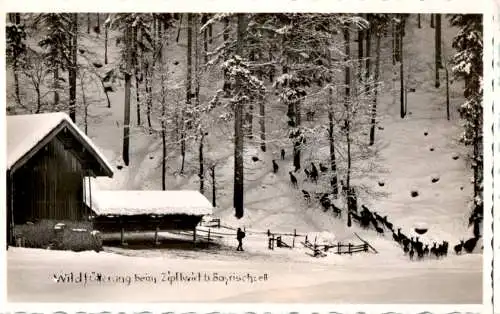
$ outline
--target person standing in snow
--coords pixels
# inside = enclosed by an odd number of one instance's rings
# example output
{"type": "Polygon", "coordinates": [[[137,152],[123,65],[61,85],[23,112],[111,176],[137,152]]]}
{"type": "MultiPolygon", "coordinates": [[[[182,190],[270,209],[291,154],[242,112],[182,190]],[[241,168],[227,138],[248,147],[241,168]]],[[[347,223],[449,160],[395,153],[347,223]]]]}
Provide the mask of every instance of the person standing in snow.
{"type": "Polygon", "coordinates": [[[238,244],[237,251],[243,251],[242,245],[242,241],[245,236],[245,232],[240,229],[242,228],[238,228],[237,232],[237,236],[238,244]]]}

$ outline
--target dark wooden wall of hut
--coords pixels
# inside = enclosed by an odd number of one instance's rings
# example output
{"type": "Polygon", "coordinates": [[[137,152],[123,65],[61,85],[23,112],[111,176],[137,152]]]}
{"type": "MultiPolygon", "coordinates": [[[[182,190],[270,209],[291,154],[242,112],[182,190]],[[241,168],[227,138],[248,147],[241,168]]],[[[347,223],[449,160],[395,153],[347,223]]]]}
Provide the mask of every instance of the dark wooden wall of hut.
{"type": "Polygon", "coordinates": [[[28,221],[39,219],[78,220],[88,220],[88,212],[83,205],[83,171],[81,162],[71,150],[66,149],[62,141],[55,137],[52,141],[34,155],[30,160],[13,174],[14,220],[15,224],[22,224],[28,221]]]}
{"type": "Polygon", "coordinates": [[[116,216],[111,217],[105,216],[98,216],[93,219],[93,229],[103,232],[119,232],[123,228],[127,231],[155,231],[157,227],[160,230],[193,230],[201,220],[203,216],[185,215],[172,215],[156,216],[154,217],[150,215],[134,215],[130,216],[126,215],[116,216]]]}

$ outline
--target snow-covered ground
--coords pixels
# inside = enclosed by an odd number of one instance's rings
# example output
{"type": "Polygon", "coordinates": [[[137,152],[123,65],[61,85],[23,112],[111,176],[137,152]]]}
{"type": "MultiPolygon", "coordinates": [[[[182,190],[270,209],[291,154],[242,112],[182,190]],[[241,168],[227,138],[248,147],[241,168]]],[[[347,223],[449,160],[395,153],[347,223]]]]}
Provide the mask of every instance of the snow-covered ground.
{"type": "MultiPolygon", "coordinates": [[[[266,154],[249,145],[245,154],[245,218],[236,220],[232,206],[233,158],[229,135],[223,139],[216,136],[207,138],[206,155],[217,161],[218,207],[213,211],[224,226],[247,228],[243,252],[236,252],[235,231],[228,229],[211,229],[212,232],[227,233],[223,238],[214,238],[218,244],[208,248],[133,247],[132,242],[128,248],[106,247],[102,253],[89,252],[77,253],[15,248],[8,250],[8,301],[145,302],[149,301],[262,302],[383,303],[482,303],[482,241],[474,254],[455,255],[452,247],[462,239],[467,240],[472,233],[468,226],[469,203],[471,194],[470,167],[465,158],[466,150],[457,140],[461,131],[456,110],[462,101],[459,82],[451,85],[452,120],[446,121],[444,88],[436,89],[432,86],[433,36],[427,20],[419,30],[411,19],[406,43],[407,60],[411,60],[416,92],[408,94],[408,109],[411,113],[404,120],[399,117],[398,96],[390,93],[388,83],[381,96],[378,107],[381,129],[377,129],[378,164],[384,169],[373,177],[361,178],[381,196],[360,198],[359,202],[385,216],[408,236],[416,236],[413,229],[424,224],[429,230],[419,238],[426,243],[448,241],[451,247],[448,257],[439,259],[429,257],[421,261],[410,261],[388,232],[383,235],[354,226],[348,229],[345,215],[340,219],[322,211],[318,205],[307,206],[300,193],[289,185],[288,170],[291,166],[291,156],[280,162],[280,170],[276,175],[272,173],[271,159],[279,159],[274,145],[266,154]],[[296,248],[267,250],[267,229],[275,233],[291,233],[308,234],[311,241],[319,235],[346,243],[361,244],[354,232],[370,243],[379,253],[358,253],[351,256],[331,254],[323,258],[310,257],[297,238],[296,248]],[[111,277],[111,282],[63,283],[54,281],[54,275],[81,273],[95,279],[97,273],[111,277]],[[161,282],[162,276],[177,273],[194,277],[194,281],[161,282]],[[213,280],[233,275],[233,282],[213,280]],[[413,198],[409,193],[417,189],[420,196],[413,198]],[[259,162],[251,162],[251,156],[259,156],[259,162]],[[250,274],[254,282],[243,279],[250,274]],[[439,178],[439,182],[431,183],[432,178],[439,178]],[[378,180],[385,183],[383,187],[378,186],[378,180]]],[[[94,188],[124,190],[142,189],[153,190],[162,187],[158,169],[162,150],[158,141],[137,128],[131,128],[131,165],[115,172],[114,178],[94,181],[94,188]]],[[[123,112],[123,90],[119,89],[111,95],[112,109],[107,109],[104,102],[89,108],[94,119],[89,127],[89,134],[114,166],[124,166],[120,158],[123,112]]],[[[169,189],[197,189],[196,171],[193,165],[185,176],[173,175],[167,179],[169,189]]],[[[275,119],[268,124],[269,132],[279,132],[284,123],[276,120],[284,116],[282,105],[273,103],[266,115],[275,119]]],[[[447,48],[455,31],[443,24],[443,36],[447,48]]],[[[187,169],[196,162],[196,151],[193,146],[187,153],[187,169]]],[[[179,159],[169,158],[169,172],[178,168],[179,159]]],[[[209,133],[213,135],[228,132],[217,124],[209,133]]],[[[386,57],[382,67],[390,76],[391,59],[386,57]]],[[[183,48],[172,45],[172,54],[180,56],[183,48]]],[[[117,55],[116,47],[111,47],[111,55],[117,55]]],[[[91,48],[98,51],[100,45],[91,48]]]]}
{"type": "Polygon", "coordinates": [[[87,252],[77,253],[11,248],[8,255],[8,298],[10,302],[167,302],[217,302],[221,301],[242,302],[398,303],[481,303],[482,293],[481,255],[476,254],[450,257],[439,261],[433,260],[409,263],[405,257],[388,252],[376,255],[332,256],[326,259],[288,259],[279,254],[254,254],[249,248],[240,255],[232,254],[215,254],[207,258],[207,253],[200,250],[185,257],[167,251],[151,253],[144,256],[125,256],[120,254],[87,252]],[[85,284],[81,282],[63,283],[53,279],[71,273],[75,276],[85,272],[90,280],[85,284]],[[180,273],[184,276],[195,277],[195,281],[181,281],[179,274],[175,281],[175,273],[180,273]],[[95,280],[98,272],[102,275],[103,281],[99,282],[95,280]],[[234,278],[226,283],[230,276],[242,278],[239,282],[234,278]],[[247,273],[256,278],[250,283],[247,273]],[[198,272],[202,277],[198,281],[198,272]]]}

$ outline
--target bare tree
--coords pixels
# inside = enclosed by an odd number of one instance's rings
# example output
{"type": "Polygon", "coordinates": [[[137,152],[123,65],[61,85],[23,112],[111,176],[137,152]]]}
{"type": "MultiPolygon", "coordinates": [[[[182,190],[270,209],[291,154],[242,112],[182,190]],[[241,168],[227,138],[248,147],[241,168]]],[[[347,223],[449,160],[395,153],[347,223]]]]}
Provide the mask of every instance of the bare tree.
{"type": "Polygon", "coordinates": [[[125,90],[124,109],[123,144],[122,156],[125,164],[127,167],[129,164],[129,149],[130,117],[130,109],[131,87],[131,64],[132,36],[131,26],[127,24],[125,27],[125,57],[126,55],[125,64],[125,69],[124,73],[125,81],[125,90]]]}
{"type": "Polygon", "coordinates": [[[78,18],[77,13],[71,13],[71,33],[70,58],[71,58],[69,67],[68,71],[69,91],[69,115],[73,123],[76,119],[76,83],[78,66],[77,63],[77,44],[78,22],[78,18]]]}
{"type": "MultiPolygon", "coordinates": [[[[204,54],[203,52],[204,58],[204,63],[206,64],[208,61],[208,28],[205,28],[203,31],[203,44],[204,50],[203,48],[204,54]]],[[[203,13],[201,19],[201,24],[203,25],[207,22],[208,16],[206,13],[203,13]]]]}
{"type": "MultiPolygon", "coordinates": [[[[369,145],[373,145],[375,140],[375,134],[377,107],[377,98],[378,90],[376,87],[373,92],[374,92],[372,107],[372,112],[370,132],[370,140],[369,145]]],[[[375,32],[376,38],[376,55],[375,68],[374,79],[376,85],[378,81],[380,73],[381,43],[381,35],[379,31],[375,32]]]]}
{"type": "Polygon", "coordinates": [[[347,148],[347,164],[346,185],[348,192],[350,188],[351,155],[351,150],[350,127],[350,118],[349,114],[351,97],[350,98],[351,90],[350,86],[351,84],[351,71],[349,61],[350,63],[350,31],[348,27],[345,27],[344,30],[345,52],[345,63],[346,61],[345,70],[345,78],[344,82],[345,86],[344,105],[345,106],[346,116],[344,122],[344,129],[346,138],[347,148]]]}
{"type": "Polygon", "coordinates": [[[137,120],[136,122],[139,127],[141,124],[141,105],[140,98],[139,83],[141,79],[142,74],[139,70],[140,61],[139,59],[138,42],[140,42],[140,38],[141,34],[137,24],[132,26],[132,39],[133,43],[132,54],[132,65],[134,69],[135,93],[136,91],[136,112],[137,120]]]}
{"type": "Polygon", "coordinates": [[[443,67],[442,66],[441,57],[442,59],[441,48],[441,15],[439,14],[435,14],[435,88],[440,88],[439,69],[443,67]]]}
{"type": "Polygon", "coordinates": [[[87,34],[90,34],[91,24],[91,13],[87,13],[86,16],[87,14],[87,34]]]}
{"type": "Polygon", "coordinates": [[[97,19],[96,19],[97,21],[96,22],[95,31],[97,35],[97,37],[99,37],[100,31],[100,15],[98,12],[96,15],[97,19]]]}
{"type": "Polygon", "coordinates": [[[192,90],[192,48],[193,42],[192,38],[193,28],[193,18],[191,13],[187,13],[187,43],[186,58],[187,62],[186,81],[186,99],[185,101],[186,105],[181,115],[181,121],[182,125],[181,130],[181,154],[182,158],[181,165],[180,174],[184,173],[185,160],[186,150],[186,115],[187,109],[191,106],[192,90]]]}
{"type": "Polygon", "coordinates": [[[398,32],[397,36],[399,39],[398,43],[399,45],[398,53],[400,65],[400,117],[403,118],[406,116],[405,103],[405,99],[404,94],[405,96],[404,79],[404,72],[403,49],[403,40],[405,23],[404,22],[404,18],[402,14],[398,14],[398,32]]]}
{"type": "MultiPolygon", "coordinates": [[[[164,63],[161,59],[159,63],[160,64],[161,82],[161,96],[160,94],[161,100],[160,99],[161,107],[161,127],[162,149],[162,190],[166,190],[166,162],[167,158],[166,123],[167,116],[166,113],[166,98],[167,92],[166,88],[167,80],[166,72],[168,72],[164,70],[164,63]]],[[[163,59],[163,55],[159,58],[163,59]]]]}
{"type": "Polygon", "coordinates": [[[31,83],[36,94],[36,106],[35,113],[39,113],[42,108],[42,99],[44,98],[45,94],[42,95],[42,88],[47,72],[46,66],[43,61],[43,57],[37,52],[32,49],[28,50],[26,64],[22,69],[22,73],[28,78],[31,83]]]}
{"type": "MultiPolygon", "coordinates": [[[[106,64],[108,64],[108,30],[109,28],[108,23],[105,23],[104,28],[105,26],[105,39],[104,62],[106,64]]],[[[107,22],[109,18],[109,13],[106,21],[107,22]]]]}
{"type": "MultiPolygon", "coordinates": [[[[244,214],[244,173],[243,150],[244,145],[243,122],[243,104],[240,102],[236,102],[234,112],[234,139],[235,143],[234,148],[234,182],[233,203],[236,218],[242,218],[244,214]]],[[[245,32],[245,15],[240,12],[237,16],[237,33],[236,54],[242,57],[245,32]]],[[[237,78],[236,83],[237,86],[241,84],[240,79],[237,78]]]]}

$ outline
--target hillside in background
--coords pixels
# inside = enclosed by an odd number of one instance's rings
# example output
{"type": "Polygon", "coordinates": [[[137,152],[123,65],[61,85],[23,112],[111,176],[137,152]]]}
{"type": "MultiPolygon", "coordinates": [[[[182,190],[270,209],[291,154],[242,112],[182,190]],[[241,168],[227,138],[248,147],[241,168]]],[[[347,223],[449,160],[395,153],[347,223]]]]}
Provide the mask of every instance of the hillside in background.
{"type": "MultiPolygon", "coordinates": [[[[439,216],[450,226],[448,232],[465,232],[471,192],[469,165],[467,159],[467,152],[458,141],[461,131],[458,109],[463,101],[461,81],[454,81],[450,88],[451,102],[451,121],[446,120],[444,83],[437,90],[434,86],[434,29],[429,26],[429,16],[423,15],[422,28],[418,28],[416,16],[408,18],[404,43],[407,86],[413,89],[407,96],[407,115],[405,119],[399,119],[398,65],[392,65],[391,35],[382,38],[381,61],[381,78],[382,86],[378,108],[378,136],[372,160],[357,160],[359,172],[353,174],[355,183],[368,187],[360,202],[391,216],[402,215],[402,226],[412,227],[415,212],[427,223],[440,225],[439,216]],[[410,192],[413,188],[421,193],[418,198],[411,198],[410,192]],[[368,163],[373,170],[367,174],[363,165],[368,163]],[[432,177],[439,177],[441,181],[432,184],[432,177]],[[461,157],[456,161],[452,159],[455,154],[461,157]],[[378,182],[386,182],[382,188],[378,182]]],[[[88,109],[88,134],[98,145],[117,168],[113,179],[100,179],[93,187],[103,189],[161,189],[161,139],[157,134],[150,135],[143,125],[138,126],[134,97],[132,103],[130,145],[130,165],[125,167],[121,158],[123,131],[124,93],[122,80],[118,79],[109,95],[111,108],[108,107],[101,83],[94,76],[119,67],[121,60],[120,32],[109,31],[107,54],[109,62],[102,68],[104,57],[104,35],[95,33],[95,27],[86,33],[86,14],[81,14],[79,28],[80,34],[78,62],[82,65],[82,80],[78,89],[78,112],[76,121],[83,129],[83,97],[88,109]]],[[[305,204],[301,194],[290,186],[288,171],[293,170],[291,159],[292,144],[286,138],[286,107],[274,93],[272,85],[267,83],[269,94],[266,99],[266,126],[269,150],[265,153],[259,150],[259,142],[255,139],[248,140],[245,146],[245,206],[248,214],[244,222],[250,226],[318,229],[329,228],[318,206],[305,204]],[[280,170],[276,175],[272,173],[272,159],[278,160],[281,147],[287,152],[284,162],[279,160],[280,170]],[[259,157],[257,162],[252,161],[252,157],[259,157]],[[320,223],[316,224],[310,219],[317,219],[320,223]]],[[[208,123],[209,127],[205,145],[207,164],[215,163],[218,209],[216,214],[228,218],[232,216],[233,152],[232,126],[230,122],[208,123]]],[[[183,102],[181,89],[185,85],[187,30],[185,21],[171,29],[165,37],[164,50],[169,92],[173,107],[181,107],[183,102]]],[[[179,175],[181,164],[179,145],[170,144],[167,155],[167,189],[198,189],[198,149],[196,140],[188,140],[184,174],[179,175]]],[[[328,147],[326,131],[310,134],[309,139],[315,145],[303,153],[305,166],[310,161],[328,163],[328,147]]],[[[223,84],[220,68],[214,67],[201,74],[201,99],[208,100],[223,84]]],[[[444,60],[450,59],[454,52],[450,42],[458,30],[445,21],[442,26],[443,50],[444,60]]],[[[303,174],[298,173],[303,188],[311,192],[327,192],[329,179],[323,175],[318,185],[307,183],[303,174]]],[[[27,110],[15,106],[12,75],[9,71],[8,88],[9,108],[19,113],[27,110]]],[[[39,49],[35,43],[44,36],[41,30],[31,29],[26,43],[31,49],[39,49]]],[[[23,85],[22,93],[28,105],[34,94],[27,80],[23,85]]],[[[310,125],[324,124],[328,116],[319,109],[310,125]]],[[[220,25],[216,25],[214,39],[211,48],[218,47],[222,42],[220,25]]],[[[43,111],[51,110],[49,90],[46,85],[43,111]]],[[[305,99],[305,107],[314,105],[318,98],[313,96],[305,99]]],[[[205,196],[211,198],[211,187],[208,181],[205,196]]],[[[158,123],[157,109],[152,116],[153,123],[158,123]]],[[[140,102],[144,125],[145,106],[140,102]]],[[[62,102],[68,102],[63,89],[61,95],[62,102]]],[[[92,14],[92,24],[97,22],[92,14]]],[[[367,128],[361,135],[367,135],[367,128]]],[[[105,20],[101,13],[101,23],[105,20]]],[[[21,80],[29,79],[21,75],[21,80]]]]}
{"type": "MultiPolygon", "coordinates": [[[[368,297],[379,287],[389,290],[403,283],[392,281],[406,279],[404,273],[412,268],[414,298],[400,297],[408,302],[420,299],[417,291],[426,290],[428,282],[442,277],[443,288],[464,284],[448,268],[456,267],[472,280],[474,289],[481,290],[481,283],[471,279],[481,270],[481,241],[472,257],[453,256],[434,265],[431,259],[411,266],[403,262],[408,259],[388,228],[379,234],[372,228],[365,229],[354,223],[349,227],[345,195],[341,194],[331,202],[342,210],[341,218],[323,207],[315,196],[331,192],[330,148],[326,85],[310,83],[306,88],[307,94],[301,101],[303,135],[305,140],[301,156],[302,168],[295,172],[293,161],[294,138],[290,138],[289,118],[281,90],[276,85],[280,68],[273,81],[261,73],[266,90],[264,100],[265,106],[266,151],[261,151],[259,106],[254,101],[252,136],[246,136],[243,152],[244,190],[244,217],[237,220],[233,203],[234,165],[234,119],[227,96],[221,105],[204,114],[198,128],[204,132],[204,195],[212,201],[212,179],[209,168],[214,166],[217,204],[213,214],[226,227],[247,229],[248,247],[243,256],[251,262],[284,272],[279,265],[282,260],[296,262],[297,271],[288,270],[284,276],[290,282],[303,281],[303,287],[297,287],[267,286],[265,290],[247,289],[235,296],[230,290],[213,294],[221,300],[257,300],[267,292],[278,298],[284,295],[306,294],[306,300],[316,300],[325,293],[343,300],[353,300],[352,295],[327,292],[315,296],[302,290],[312,286],[314,291],[334,291],[325,289],[336,278],[345,283],[347,291],[358,291],[361,297],[368,297]],[[338,241],[358,241],[359,236],[384,254],[372,255],[363,260],[353,257],[330,256],[318,264],[319,270],[310,278],[298,274],[307,271],[302,263],[311,260],[308,255],[267,250],[264,234],[269,230],[274,233],[297,233],[338,241]],[[341,274],[346,271],[362,272],[368,264],[379,272],[380,286],[373,282],[362,291],[341,274]],[[317,183],[307,177],[303,170],[311,168],[310,163],[327,165],[327,169],[319,171],[317,183]],[[290,181],[290,171],[299,182],[296,188],[290,181]],[[321,271],[331,275],[319,280],[321,271]],[[311,195],[311,201],[304,197],[303,190],[311,195]],[[280,155],[281,148],[285,150],[284,160],[280,155]],[[273,172],[273,160],[279,168],[273,172]]],[[[430,28],[430,15],[420,15],[420,28],[416,13],[406,17],[403,45],[406,115],[401,119],[400,92],[400,62],[393,62],[394,45],[391,26],[380,38],[380,72],[374,145],[368,145],[371,122],[371,98],[360,92],[357,112],[343,111],[343,65],[337,67],[333,78],[335,113],[335,144],[339,189],[341,180],[356,189],[358,206],[364,205],[386,218],[409,237],[418,237],[425,243],[448,241],[452,246],[471,237],[473,232],[469,220],[473,208],[474,184],[471,155],[473,148],[460,142],[464,131],[459,109],[465,101],[463,80],[451,79],[451,59],[456,52],[451,43],[459,31],[443,17],[441,30],[443,62],[450,72],[450,120],[446,112],[446,82],[444,69],[440,70],[440,87],[435,87],[435,28],[430,28]],[[345,141],[345,114],[352,114],[352,142],[345,141]],[[415,228],[425,228],[429,231],[423,235],[415,234],[415,228]]],[[[92,179],[92,189],[113,190],[161,190],[163,151],[165,146],[166,190],[199,190],[199,132],[193,130],[186,138],[186,153],[183,167],[178,117],[185,105],[188,37],[186,20],[173,19],[160,38],[162,56],[152,75],[153,97],[150,113],[151,127],[147,124],[147,86],[144,79],[136,84],[136,77],[132,79],[130,118],[130,145],[128,166],[122,156],[125,103],[124,62],[123,29],[111,25],[108,32],[107,65],[105,59],[103,23],[98,35],[93,26],[87,31],[87,14],[79,14],[77,102],[76,122],[97,145],[115,168],[113,178],[92,179]],[[161,135],[162,120],[165,116],[166,147],[161,135]],[[102,82],[102,78],[111,73],[117,81],[102,82]],[[108,86],[109,108],[104,90],[108,86]],[[160,85],[165,86],[164,94],[160,96],[160,85]],[[161,96],[167,106],[161,106],[161,96]],[[137,105],[141,118],[138,122],[137,105]]],[[[224,87],[223,63],[199,61],[199,107],[209,106],[224,87]]],[[[8,114],[35,112],[37,105],[33,81],[25,75],[19,75],[23,107],[16,104],[13,71],[9,67],[7,83],[8,114]]],[[[61,71],[60,107],[53,107],[52,75],[45,75],[41,82],[42,104],[40,111],[68,111],[67,72],[61,71]]],[[[203,252],[150,252],[109,247],[110,252],[126,255],[179,259],[175,264],[181,268],[186,259],[212,259],[203,252]]],[[[224,33],[224,20],[215,20],[212,25],[213,39],[208,45],[208,51],[223,51],[226,33],[232,40],[238,38],[236,22],[231,20],[230,32],[224,33]]],[[[221,240],[222,251],[214,253],[213,259],[221,259],[223,264],[210,264],[213,269],[242,269],[227,265],[240,258],[232,253],[234,238],[221,240]]],[[[34,51],[42,51],[37,42],[44,37],[44,28],[34,26],[27,29],[26,45],[34,51]]],[[[356,31],[351,31],[350,53],[353,60],[359,53],[356,31]]],[[[438,300],[471,302],[477,300],[464,293],[460,296],[445,296],[438,300]]],[[[331,50],[341,62],[345,47],[340,44],[331,50]]],[[[374,72],[376,41],[372,39],[370,60],[374,72]]],[[[202,31],[197,33],[198,49],[203,52],[202,31]]],[[[352,61],[353,77],[364,73],[355,69],[358,63],[352,61]]],[[[34,18],[26,14],[26,24],[30,25],[34,18]]],[[[101,24],[106,20],[105,14],[99,14],[101,24]]],[[[98,21],[92,13],[92,26],[98,21]]],[[[340,32],[337,37],[340,43],[344,38],[340,32]]],[[[359,281],[367,279],[359,272],[359,281]]],[[[183,300],[190,298],[174,293],[183,300]]],[[[423,299],[431,296],[422,292],[423,299]]],[[[160,297],[152,293],[150,298],[160,297]]]]}

